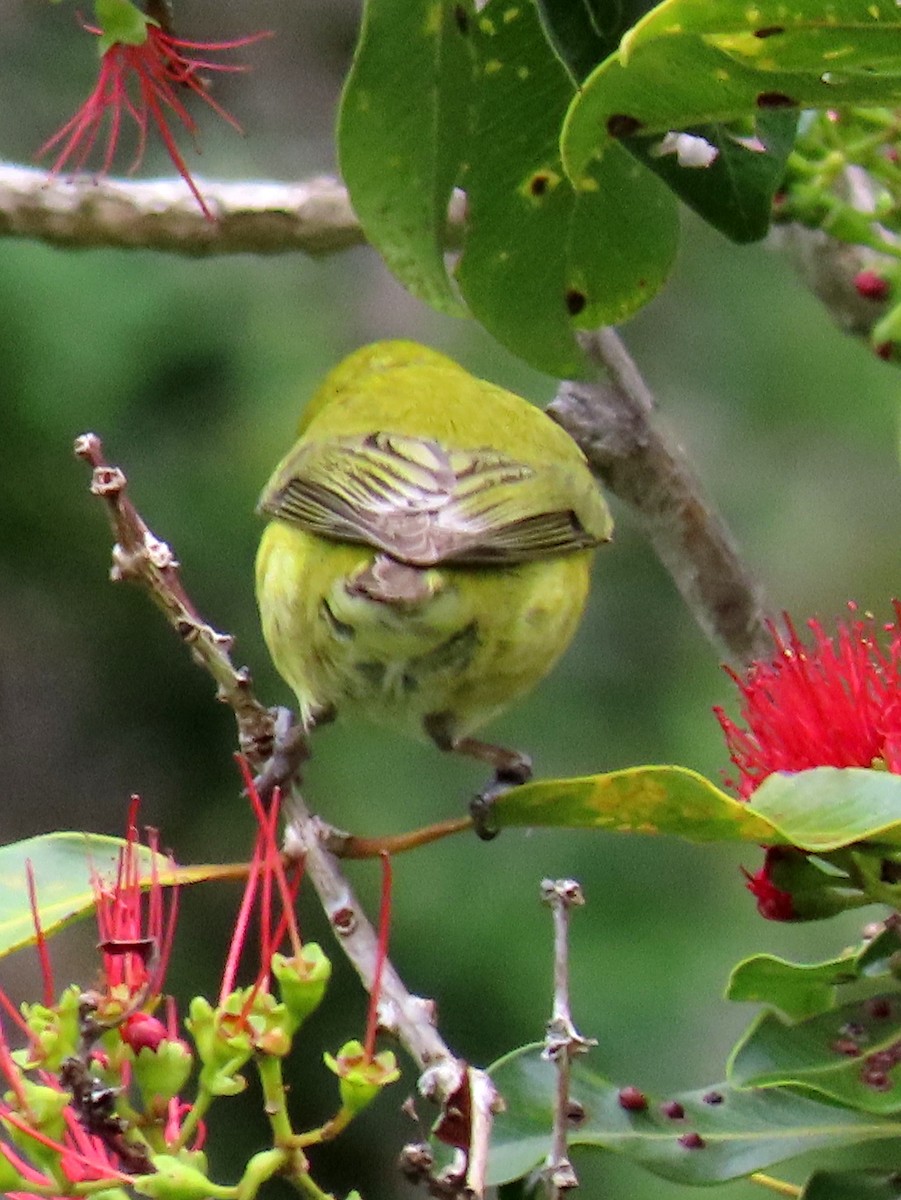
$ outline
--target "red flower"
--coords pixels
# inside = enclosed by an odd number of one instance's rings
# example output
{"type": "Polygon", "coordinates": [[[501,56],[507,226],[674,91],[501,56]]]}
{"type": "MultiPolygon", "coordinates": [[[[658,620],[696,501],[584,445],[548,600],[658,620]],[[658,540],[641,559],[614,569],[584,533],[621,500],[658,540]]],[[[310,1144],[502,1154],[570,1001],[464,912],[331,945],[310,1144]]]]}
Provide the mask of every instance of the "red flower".
{"type": "Polygon", "coordinates": [[[205,57],[253,43],[269,35],[267,31],[224,42],[197,42],[177,38],[130,4],[125,8],[129,24],[127,36],[121,32],[121,23],[113,34],[95,26],[84,26],[88,32],[103,39],[100,72],[94,89],[75,115],[39,148],[37,158],[61,146],[50,172],[55,175],[70,163],[76,171],[85,166],[105,121],[109,117],[101,174],[111,170],[124,117],[130,117],[137,129],[138,143],[129,174],[141,165],[149,131],[155,127],[174,165],[208,220],[214,220],[178,148],[170,121],[174,117],[193,140],[198,126],[184,103],[186,90],[198,97],[240,133],[241,128],[236,119],[211,97],[203,72],[238,72],[248,69],[242,65],[213,61],[205,57]]]}
{"type": "Polygon", "coordinates": [[[767,851],[764,865],[753,875],[743,868],[747,887],[756,900],[759,914],[766,919],[777,921],[792,921],[796,916],[794,903],[792,895],[776,885],[771,877],[771,872],[780,852],[780,848],[770,847],[767,851]]]}
{"type": "Polygon", "coordinates": [[[859,619],[854,604],[849,605],[850,619],[838,622],[835,636],[829,636],[817,620],[807,622],[814,639],[811,647],[804,643],[787,617],[787,639],[770,625],[778,654],[769,662],[753,662],[745,679],[729,671],[742,696],[741,716],[746,727],[737,724],[718,707],[714,710],[725,734],[731,758],[741,774],[735,787],[744,800],[773,772],[795,772],[820,766],[878,768],[901,774],[901,603],[894,601],[895,621],[884,626],[882,640],[872,618],[859,619]]]}
{"type": "Polygon", "coordinates": [[[240,960],[247,940],[254,905],[258,904],[259,937],[258,941],[259,963],[255,981],[246,1007],[248,1012],[257,994],[268,990],[273,956],[287,940],[295,957],[302,956],[302,942],[295,912],[295,906],[302,877],[302,864],[297,864],[289,881],[277,839],[277,828],[281,805],[281,792],[276,788],[267,813],[257,791],[247,761],[238,755],[237,760],[257,823],[257,833],[247,881],[236,921],[220,987],[220,1006],[234,989],[240,960]],[[280,912],[276,916],[273,892],[277,893],[280,912]]]}
{"type": "Polygon", "coordinates": [[[142,854],[136,826],[138,799],[133,797],[129,813],[125,848],[121,851],[115,880],[106,879],[95,871],[92,877],[103,967],[103,988],[98,1016],[103,1019],[105,1009],[113,1009],[109,1016],[119,1015],[156,1002],[161,992],[173,940],[177,911],[177,887],[165,888],[159,876],[158,838],[154,830],[148,832],[148,848],[150,852],[150,886],[146,885],[147,862],[142,854]]]}

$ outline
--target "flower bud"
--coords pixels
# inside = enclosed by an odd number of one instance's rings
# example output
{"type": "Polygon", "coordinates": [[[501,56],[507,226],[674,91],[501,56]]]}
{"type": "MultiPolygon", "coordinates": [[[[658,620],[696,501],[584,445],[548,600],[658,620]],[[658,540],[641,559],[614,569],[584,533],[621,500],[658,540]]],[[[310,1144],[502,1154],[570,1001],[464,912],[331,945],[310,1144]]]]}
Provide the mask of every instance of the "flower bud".
{"type": "Polygon", "coordinates": [[[278,983],[280,996],[292,1023],[291,1033],[295,1032],[303,1022],[321,1003],[332,972],[331,963],[319,945],[314,942],[303,946],[300,955],[289,958],[278,953],[273,955],[271,965],[273,974],[278,983]]]}
{"type": "Polygon", "coordinates": [[[358,1040],[351,1040],[342,1047],[336,1058],[326,1053],[324,1057],[325,1064],[339,1077],[339,1087],[342,1106],[350,1116],[354,1116],[368,1106],[382,1088],[396,1081],[400,1075],[394,1054],[388,1050],[369,1058],[366,1054],[363,1046],[358,1040]]]}
{"type": "Polygon", "coordinates": [[[178,1095],[191,1074],[193,1058],[190,1048],[182,1039],[166,1038],[154,1048],[145,1045],[134,1055],[133,1072],[146,1107],[150,1107],[156,1102],[165,1102],[178,1095]]]}
{"type": "Polygon", "coordinates": [[[82,994],[79,987],[71,985],[63,993],[56,1007],[49,1008],[41,1004],[24,1005],[22,1010],[25,1021],[32,1036],[28,1048],[13,1053],[16,1062],[26,1067],[37,1066],[56,1073],[65,1059],[76,1054],[80,1044],[80,1011],[82,994]]]}
{"type": "Polygon", "coordinates": [[[854,277],[853,283],[856,291],[863,298],[879,302],[885,301],[888,297],[891,289],[889,281],[883,276],[872,270],[861,270],[854,277]]]}
{"type": "Polygon", "coordinates": [[[134,1012],[119,1026],[122,1041],[137,1054],[143,1049],[156,1050],[167,1037],[166,1027],[160,1020],[145,1012],[134,1012]]]}
{"type": "Polygon", "coordinates": [[[197,1055],[201,1062],[200,1086],[215,1096],[239,1094],[247,1086],[244,1078],[238,1073],[251,1056],[252,1047],[248,1038],[239,1039],[231,1036],[222,1027],[220,1011],[212,1007],[205,998],[197,996],[190,1002],[189,1015],[185,1024],[193,1038],[197,1055]]]}
{"type": "Polygon", "coordinates": [[[172,1155],[157,1155],[152,1158],[156,1173],[133,1178],[132,1185],[139,1194],[151,1197],[155,1200],[207,1200],[222,1194],[231,1195],[234,1190],[219,1187],[211,1182],[205,1174],[194,1166],[172,1155]]]}
{"type": "Polygon", "coordinates": [[[852,888],[846,876],[827,872],[813,862],[806,853],[792,847],[774,846],[767,849],[764,865],[755,875],[746,874],[748,888],[757,899],[758,912],[767,919],[781,921],[803,921],[823,919],[843,911],[859,907],[868,901],[861,891],[852,888]]]}

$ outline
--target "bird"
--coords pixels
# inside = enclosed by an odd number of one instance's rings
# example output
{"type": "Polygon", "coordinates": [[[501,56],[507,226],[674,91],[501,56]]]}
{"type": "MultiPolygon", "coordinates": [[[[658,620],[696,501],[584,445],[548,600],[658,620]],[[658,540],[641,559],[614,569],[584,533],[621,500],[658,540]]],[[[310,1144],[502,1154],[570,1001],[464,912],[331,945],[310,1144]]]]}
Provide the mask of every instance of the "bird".
{"type": "Polygon", "coordinates": [[[441,353],[411,341],[393,340],[366,345],[352,353],[328,374],[302,413],[296,442],[275,469],[259,499],[258,512],[268,519],[256,558],[256,588],[263,635],[275,667],[295,694],[304,732],[336,717],[363,718],[482,762],[494,770],[493,782],[478,795],[483,808],[501,791],[531,778],[531,760],[523,752],[477,739],[472,734],[532,689],[551,669],[574,636],[586,603],[594,549],[611,538],[612,518],[582,452],[569,435],[539,408],[511,392],[475,376],[441,353]]]}

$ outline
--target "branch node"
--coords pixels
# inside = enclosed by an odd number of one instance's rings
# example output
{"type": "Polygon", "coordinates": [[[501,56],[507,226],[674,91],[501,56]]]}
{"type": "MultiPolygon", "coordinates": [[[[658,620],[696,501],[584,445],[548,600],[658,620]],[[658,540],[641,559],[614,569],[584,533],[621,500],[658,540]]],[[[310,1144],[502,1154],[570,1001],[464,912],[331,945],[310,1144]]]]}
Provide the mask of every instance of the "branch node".
{"type": "Polygon", "coordinates": [[[142,573],[141,569],[143,556],[143,552],[128,550],[118,542],[113,545],[112,552],[112,565],[110,569],[110,580],[115,583],[131,580],[140,580],[142,573]]]}
{"type": "MultiPolygon", "coordinates": [[[[98,466],[94,468],[90,490],[95,496],[108,497],[117,495],[123,491],[127,482],[125,474],[117,467],[98,466]]],[[[95,439],[95,445],[98,451],[100,447],[99,439],[95,439]]],[[[84,458],[88,455],[79,455],[84,458]]]]}
{"type": "MultiPolygon", "coordinates": [[[[180,565],[167,543],[155,537],[150,531],[146,529],[143,539],[143,547],[149,561],[153,566],[160,570],[177,569],[180,565]]],[[[120,471],[122,482],[119,491],[125,484],[125,478],[120,471]]]]}

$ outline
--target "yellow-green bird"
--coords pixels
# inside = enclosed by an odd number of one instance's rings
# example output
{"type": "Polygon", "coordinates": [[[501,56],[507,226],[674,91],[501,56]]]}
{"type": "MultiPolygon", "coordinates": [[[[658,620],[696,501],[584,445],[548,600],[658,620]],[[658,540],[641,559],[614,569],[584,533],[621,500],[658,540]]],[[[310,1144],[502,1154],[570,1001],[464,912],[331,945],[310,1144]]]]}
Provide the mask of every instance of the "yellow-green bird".
{"type": "Polygon", "coordinates": [[[438,352],[408,341],[385,341],[359,349],[331,371],[305,409],[295,445],[277,467],[262,495],[258,509],[270,517],[257,556],[257,592],[264,636],[279,673],[295,691],[305,729],[339,714],[359,715],[480,760],[494,768],[496,787],[525,781],[532,771],[526,755],[472,738],[473,732],[533,687],[554,665],[575,633],[586,600],[593,549],[610,538],[612,519],[579,448],[547,415],[522,398],[475,377],[438,352]]]}

